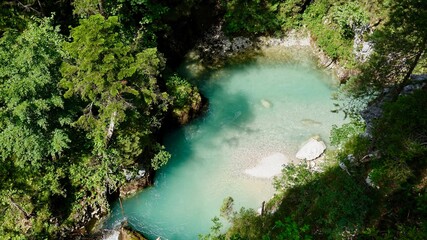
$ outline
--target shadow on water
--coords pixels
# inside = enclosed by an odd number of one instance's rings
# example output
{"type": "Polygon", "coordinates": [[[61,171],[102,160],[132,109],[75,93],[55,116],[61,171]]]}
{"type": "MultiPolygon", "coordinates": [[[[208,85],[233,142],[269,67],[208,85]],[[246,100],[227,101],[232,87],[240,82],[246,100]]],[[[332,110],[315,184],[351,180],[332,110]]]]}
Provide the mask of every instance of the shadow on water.
{"type": "MultiPolygon", "coordinates": [[[[172,154],[172,158],[164,170],[166,171],[172,168],[179,167],[186,164],[186,162],[194,158],[194,145],[203,141],[203,145],[209,149],[214,149],[219,147],[216,143],[208,139],[215,139],[225,131],[241,131],[251,133],[257,131],[244,126],[252,121],[255,117],[247,96],[242,92],[230,93],[218,82],[210,82],[208,89],[204,89],[210,99],[216,99],[216,101],[211,101],[208,111],[203,117],[195,120],[188,125],[176,130],[165,139],[165,144],[168,151],[172,154]]],[[[224,140],[230,142],[230,144],[238,144],[238,139],[229,138],[224,140]]],[[[217,81],[223,81],[226,79],[220,79],[217,81]]]]}

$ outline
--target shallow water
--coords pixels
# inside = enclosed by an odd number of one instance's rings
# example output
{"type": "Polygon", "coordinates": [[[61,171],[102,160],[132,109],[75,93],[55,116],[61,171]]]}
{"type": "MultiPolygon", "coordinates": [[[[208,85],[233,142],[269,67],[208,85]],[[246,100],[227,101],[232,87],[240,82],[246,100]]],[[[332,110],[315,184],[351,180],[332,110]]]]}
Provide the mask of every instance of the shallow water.
{"type": "MultiPolygon", "coordinates": [[[[200,89],[209,100],[210,105],[207,113],[199,119],[167,136],[165,144],[173,157],[168,164],[157,173],[154,186],[123,202],[125,216],[130,224],[151,239],[159,237],[163,239],[197,239],[198,234],[209,232],[212,217],[219,216],[219,210],[224,198],[231,196],[235,201],[235,207],[259,208],[262,202],[271,198],[274,192],[271,182],[271,175],[280,172],[280,165],[286,162],[296,161],[295,155],[301,145],[312,136],[319,135],[327,144],[332,124],[341,124],[343,116],[331,112],[333,105],[331,94],[337,85],[333,79],[307,62],[295,64],[289,63],[278,64],[260,63],[234,65],[212,73],[198,81],[202,83],[200,89]]],[[[107,223],[107,227],[112,227],[124,218],[117,203],[113,208],[111,217],[107,223]]]]}

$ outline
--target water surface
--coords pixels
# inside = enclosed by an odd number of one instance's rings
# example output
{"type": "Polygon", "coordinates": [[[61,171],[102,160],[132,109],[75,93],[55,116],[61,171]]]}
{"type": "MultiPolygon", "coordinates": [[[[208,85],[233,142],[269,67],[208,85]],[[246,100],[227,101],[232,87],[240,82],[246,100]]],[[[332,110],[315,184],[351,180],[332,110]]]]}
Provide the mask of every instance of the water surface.
{"type": "MultiPolygon", "coordinates": [[[[295,155],[301,145],[312,136],[318,135],[327,143],[332,124],[341,124],[343,116],[330,112],[333,108],[331,93],[335,88],[336,84],[332,78],[309,63],[290,64],[255,63],[230,66],[199,79],[200,89],[209,100],[209,110],[204,116],[188,125],[169,134],[166,138],[165,144],[172,157],[169,163],[157,173],[154,186],[123,202],[125,216],[130,224],[151,239],[157,238],[178,240],[197,239],[198,234],[209,232],[212,217],[219,216],[219,210],[224,198],[230,196],[234,198],[236,207],[259,208],[262,202],[269,199],[274,193],[269,172],[263,173],[255,168],[258,164],[274,164],[283,162],[296,161],[295,155]]],[[[107,225],[112,226],[122,220],[123,216],[117,203],[112,210],[112,215],[107,225]]]]}

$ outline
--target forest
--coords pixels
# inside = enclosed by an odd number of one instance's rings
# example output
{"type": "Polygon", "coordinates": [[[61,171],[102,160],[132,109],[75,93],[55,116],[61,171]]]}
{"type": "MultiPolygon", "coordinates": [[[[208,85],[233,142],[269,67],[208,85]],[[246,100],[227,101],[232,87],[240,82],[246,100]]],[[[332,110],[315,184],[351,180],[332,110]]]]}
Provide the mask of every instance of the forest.
{"type": "Polygon", "coordinates": [[[260,216],[254,209],[233,209],[233,198],[225,199],[220,216],[230,222],[230,228],[224,229],[218,217],[213,219],[212,231],[200,239],[427,239],[427,54],[427,2],[423,0],[208,0],[44,0],[3,0],[0,7],[0,239],[92,239],[90,228],[98,218],[109,214],[111,201],[117,200],[119,190],[127,183],[127,174],[143,169],[148,179],[172,157],[164,147],[161,136],[169,129],[185,124],[200,113],[206,103],[196,87],[176,72],[186,53],[213,27],[221,24],[226,35],[232,37],[284,36],[289,30],[302,30],[310,32],[311,39],[333,62],[347,69],[347,74],[334,98],[348,100],[335,109],[345,113],[350,122],[332,129],[331,141],[336,150],[327,153],[328,163],[323,172],[314,172],[301,165],[287,165],[273,182],[277,193],[260,216]],[[367,59],[356,59],[353,46],[356,37],[372,43],[373,51],[367,59]]]}

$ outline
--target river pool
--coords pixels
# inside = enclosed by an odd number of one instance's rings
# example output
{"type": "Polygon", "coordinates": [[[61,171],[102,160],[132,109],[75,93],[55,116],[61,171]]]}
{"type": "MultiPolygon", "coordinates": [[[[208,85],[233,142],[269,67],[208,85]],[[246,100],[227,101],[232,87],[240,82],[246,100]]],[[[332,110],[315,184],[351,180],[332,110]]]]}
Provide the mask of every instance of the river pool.
{"type": "Polygon", "coordinates": [[[179,240],[197,239],[198,234],[207,233],[212,225],[211,219],[215,216],[219,216],[219,210],[224,198],[231,196],[235,202],[235,208],[259,208],[262,202],[270,199],[274,193],[272,185],[272,176],[279,173],[282,164],[297,161],[295,155],[301,145],[312,136],[318,136],[328,144],[330,131],[333,124],[341,124],[344,116],[331,112],[334,106],[330,96],[337,86],[337,81],[308,61],[295,63],[290,62],[270,63],[254,61],[250,63],[232,65],[203,76],[198,81],[200,90],[209,100],[209,109],[203,116],[184,127],[168,134],[165,141],[166,148],[172,155],[170,162],[157,173],[154,186],[139,193],[135,196],[123,201],[124,217],[118,203],[113,206],[111,216],[106,225],[111,228],[126,217],[130,225],[151,239],[157,238],[179,240]]]}

